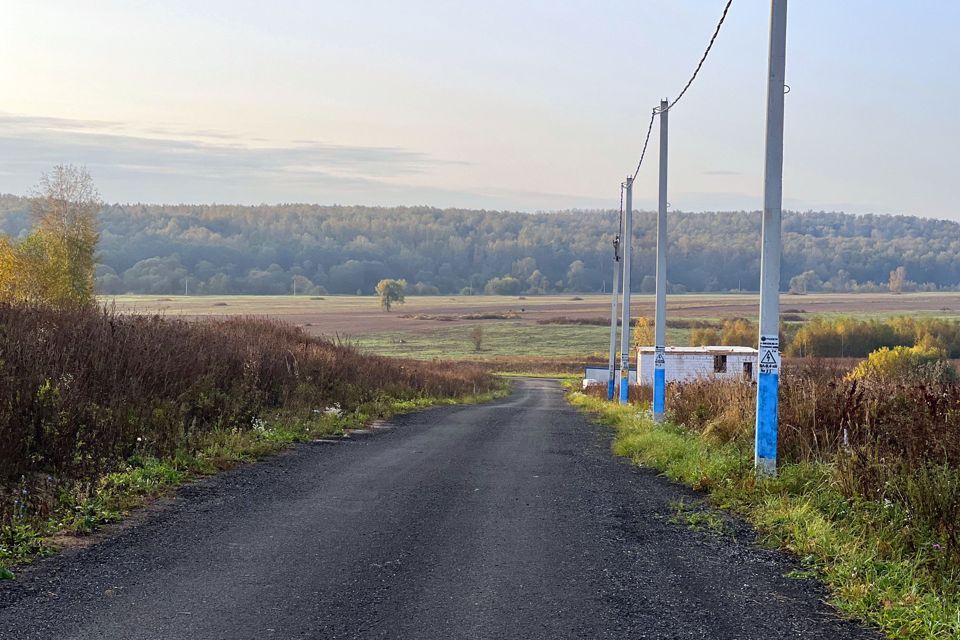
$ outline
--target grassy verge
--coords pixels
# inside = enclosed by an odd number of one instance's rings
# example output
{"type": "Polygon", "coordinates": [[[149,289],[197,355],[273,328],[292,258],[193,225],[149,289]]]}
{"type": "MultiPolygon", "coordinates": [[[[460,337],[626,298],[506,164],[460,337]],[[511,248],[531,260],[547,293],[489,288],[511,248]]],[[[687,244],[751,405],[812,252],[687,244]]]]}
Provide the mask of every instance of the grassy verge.
{"type": "Polygon", "coordinates": [[[777,478],[760,480],[754,475],[751,449],[738,442],[719,443],[675,425],[654,423],[647,414],[632,407],[623,407],[573,391],[568,395],[572,403],[615,429],[614,453],[662,471],[667,477],[708,493],[710,502],[716,507],[733,510],[756,526],[762,543],[794,552],[806,568],[822,579],[832,591],[831,604],[845,614],[877,626],[892,638],[925,639],[960,638],[960,571],[932,533],[924,532],[908,511],[895,503],[845,497],[837,487],[833,465],[822,463],[802,463],[783,465],[777,478]],[[927,536],[927,544],[916,543],[927,536]]]}
{"type": "Polygon", "coordinates": [[[16,578],[9,567],[56,553],[58,536],[90,534],[106,524],[120,521],[134,510],[143,507],[189,481],[276,453],[289,446],[327,436],[341,436],[372,421],[433,406],[485,402],[509,393],[509,383],[505,380],[498,388],[489,392],[455,398],[420,398],[409,400],[382,400],[365,404],[348,413],[332,410],[302,415],[279,411],[256,418],[251,428],[219,429],[201,434],[185,443],[171,456],[162,458],[137,454],[130,457],[122,469],[108,474],[90,483],[78,483],[71,491],[60,488],[56,508],[44,518],[24,516],[0,527],[0,580],[16,578]]]}

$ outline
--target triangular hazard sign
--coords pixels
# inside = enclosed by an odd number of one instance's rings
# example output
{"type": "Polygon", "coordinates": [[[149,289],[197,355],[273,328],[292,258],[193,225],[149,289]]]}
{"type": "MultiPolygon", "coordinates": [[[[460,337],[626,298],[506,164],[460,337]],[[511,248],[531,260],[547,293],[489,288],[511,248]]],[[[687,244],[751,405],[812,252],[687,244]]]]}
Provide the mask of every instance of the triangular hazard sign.
{"type": "Polygon", "coordinates": [[[664,364],[665,361],[664,356],[662,353],[658,353],[656,356],[655,360],[655,364],[664,364]]]}
{"type": "Polygon", "coordinates": [[[776,365],[776,358],[772,350],[767,350],[762,358],[760,363],[764,365],[776,365]]]}

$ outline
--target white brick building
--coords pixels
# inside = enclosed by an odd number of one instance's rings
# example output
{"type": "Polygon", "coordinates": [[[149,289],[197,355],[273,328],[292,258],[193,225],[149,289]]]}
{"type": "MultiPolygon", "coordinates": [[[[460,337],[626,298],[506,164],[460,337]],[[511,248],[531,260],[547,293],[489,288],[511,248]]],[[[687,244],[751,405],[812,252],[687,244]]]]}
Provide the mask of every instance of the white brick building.
{"type": "MultiPolygon", "coordinates": [[[[665,350],[665,377],[667,382],[687,380],[698,378],[717,378],[755,380],[757,372],[757,350],[749,347],[727,346],[674,347],[667,346],[665,350]]],[[[653,385],[654,359],[655,355],[653,346],[638,347],[638,367],[640,375],[640,384],[653,385]]]]}

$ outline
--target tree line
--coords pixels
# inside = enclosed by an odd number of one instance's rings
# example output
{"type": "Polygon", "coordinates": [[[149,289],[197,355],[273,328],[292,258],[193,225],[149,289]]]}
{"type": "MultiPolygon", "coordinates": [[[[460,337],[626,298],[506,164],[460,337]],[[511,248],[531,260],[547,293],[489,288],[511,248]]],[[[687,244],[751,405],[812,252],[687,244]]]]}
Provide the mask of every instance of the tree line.
{"type": "MultiPolygon", "coordinates": [[[[291,204],[250,206],[113,204],[101,208],[95,283],[99,293],[167,294],[185,291],[204,294],[372,293],[382,279],[406,279],[410,295],[487,293],[509,295],[566,292],[599,292],[610,290],[612,246],[618,217],[616,211],[569,211],[535,214],[421,207],[376,207],[291,204]]],[[[802,292],[827,291],[954,289],[960,282],[960,225],[954,222],[905,216],[861,215],[813,211],[784,213],[783,288],[802,292]]],[[[743,211],[695,213],[677,211],[669,214],[669,279],[672,292],[758,290],[760,213],[743,211]]],[[[655,266],[655,213],[641,211],[636,214],[632,281],[637,292],[653,291],[655,266]]],[[[32,225],[28,199],[4,195],[0,199],[0,233],[15,241],[29,236],[32,225]]]]}

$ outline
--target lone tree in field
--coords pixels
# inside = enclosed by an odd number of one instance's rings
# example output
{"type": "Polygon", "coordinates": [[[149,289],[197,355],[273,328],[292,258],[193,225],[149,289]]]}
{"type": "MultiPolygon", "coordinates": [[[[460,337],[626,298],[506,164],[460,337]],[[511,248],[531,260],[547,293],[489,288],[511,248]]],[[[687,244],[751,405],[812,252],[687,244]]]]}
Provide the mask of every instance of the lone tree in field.
{"type": "Polygon", "coordinates": [[[98,240],[97,219],[102,203],[90,175],[85,169],[68,165],[57,165],[50,174],[43,174],[33,194],[31,206],[35,224],[33,232],[22,241],[14,243],[4,239],[0,244],[0,301],[41,304],[56,306],[84,306],[94,301],[95,251],[98,240]]]}
{"type": "Polygon", "coordinates": [[[470,335],[471,340],[474,346],[475,353],[481,351],[484,338],[484,332],[483,327],[479,325],[475,325],[472,329],[470,335]]]}
{"type": "Polygon", "coordinates": [[[406,280],[386,279],[382,279],[376,286],[376,292],[380,299],[381,306],[386,312],[390,312],[393,304],[402,304],[405,300],[405,291],[407,284],[406,280]]]}

